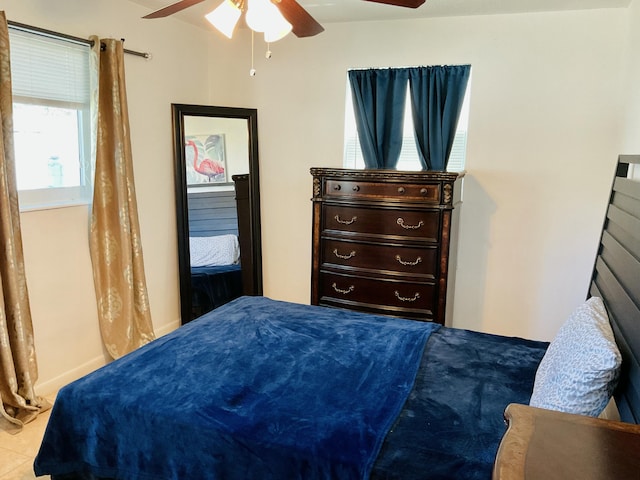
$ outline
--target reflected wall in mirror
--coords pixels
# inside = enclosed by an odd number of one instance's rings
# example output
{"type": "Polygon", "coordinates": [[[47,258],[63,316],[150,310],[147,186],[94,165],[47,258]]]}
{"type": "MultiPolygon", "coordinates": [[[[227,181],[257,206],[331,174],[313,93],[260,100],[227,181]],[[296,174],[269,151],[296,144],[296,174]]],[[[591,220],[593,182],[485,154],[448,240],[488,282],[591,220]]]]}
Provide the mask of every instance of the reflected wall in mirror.
{"type": "Polygon", "coordinates": [[[257,120],[257,109],[196,105],[172,104],[174,135],[175,175],[181,310],[182,324],[186,323],[242,295],[262,295],[262,281],[257,120]]]}

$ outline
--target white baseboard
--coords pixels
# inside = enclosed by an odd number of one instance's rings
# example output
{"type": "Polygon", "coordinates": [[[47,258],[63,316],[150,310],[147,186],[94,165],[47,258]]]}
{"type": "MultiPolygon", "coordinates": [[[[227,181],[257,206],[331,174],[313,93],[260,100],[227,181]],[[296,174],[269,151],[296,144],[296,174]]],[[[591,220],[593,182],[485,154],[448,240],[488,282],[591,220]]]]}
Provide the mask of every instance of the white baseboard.
{"type": "Polygon", "coordinates": [[[44,382],[36,382],[35,389],[38,395],[48,397],[55,394],[62,387],[88,374],[105,365],[106,363],[105,357],[101,355],[83,364],[63,373],[60,375],[44,382]]]}
{"type": "Polygon", "coordinates": [[[165,335],[175,330],[176,329],[181,326],[181,323],[180,319],[174,321],[157,328],[155,332],[157,338],[165,335]]]}
{"type": "MultiPolygon", "coordinates": [[[[105,356],[101,355],[82,364],[53,378],[43,382],[37,382],[35,388],[38,395],[46,397],[54,395],[60,388],[90,373],[103,366],[108,362],[105,356]]],[[[157,328],[155,332],[158,338],[167,334],[178,328],[181,324],[180,319],[157,328]]]]}

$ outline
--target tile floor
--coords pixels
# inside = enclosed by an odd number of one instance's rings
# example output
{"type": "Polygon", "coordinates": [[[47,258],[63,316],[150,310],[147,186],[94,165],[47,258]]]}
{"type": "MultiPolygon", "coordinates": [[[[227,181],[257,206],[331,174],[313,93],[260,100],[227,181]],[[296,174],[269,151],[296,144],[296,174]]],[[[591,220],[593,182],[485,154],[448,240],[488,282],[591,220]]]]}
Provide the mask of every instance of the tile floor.
{"type": "MultiPolygon", "coordinates": [[[[0,480],[32,480],[36,478],[33,472],[33,461],[38,451],[51,410],[41,414],[33,421],[24,426],[22,430],[16,434],[11,434],[2,428],[2,424],[0,424],[0,480]]],[[[38,480],[50,480],[49,476],[38,477],[38,480]]],[[[52,403],[55,395],[53,397],[45,396],[52,403]]]]}

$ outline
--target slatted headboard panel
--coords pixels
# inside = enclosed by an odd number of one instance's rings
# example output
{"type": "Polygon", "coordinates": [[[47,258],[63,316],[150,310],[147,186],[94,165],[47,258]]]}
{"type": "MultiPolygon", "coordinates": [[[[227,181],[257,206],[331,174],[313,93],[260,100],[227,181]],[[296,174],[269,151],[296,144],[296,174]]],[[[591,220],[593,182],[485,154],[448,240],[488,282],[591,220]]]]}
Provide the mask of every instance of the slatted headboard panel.
{"type": "Polygon", "coordinates": [[[228,234],[233,234],[238,235],[238,219],[235,195],[235,190],[229,191],[202,192],[188,193],[189,225],[189,235],[193,237],[198,236],[212,236],[228,234]]]}
{"type": "Polygon", "coordinates": [[[592,280],[590,295],[602,297],[607,308],[618,345],[623,357],[623,370],[620,383],[614,395],[622,421],[640,424],[640,179],[627,178],[630,166],[635,165],[636,175],[640,174],[640,156],[621,155],[613,185],[592,280]]]}

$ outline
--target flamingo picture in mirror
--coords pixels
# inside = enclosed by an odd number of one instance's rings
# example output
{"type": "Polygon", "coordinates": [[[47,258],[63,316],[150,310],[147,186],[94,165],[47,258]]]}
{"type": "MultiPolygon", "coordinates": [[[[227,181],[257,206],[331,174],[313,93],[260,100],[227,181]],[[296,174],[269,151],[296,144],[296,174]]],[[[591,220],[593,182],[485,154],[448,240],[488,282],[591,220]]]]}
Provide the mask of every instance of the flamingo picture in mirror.
{"type": "Polygon", "coordinates": [[[205,186],[213,184],[228,183],[227,174],[224,134],[211,134],[209,135],[194,135],[185,137],[186,178],[188,186],[205,186]]]}

